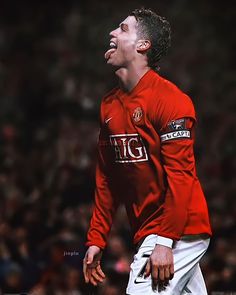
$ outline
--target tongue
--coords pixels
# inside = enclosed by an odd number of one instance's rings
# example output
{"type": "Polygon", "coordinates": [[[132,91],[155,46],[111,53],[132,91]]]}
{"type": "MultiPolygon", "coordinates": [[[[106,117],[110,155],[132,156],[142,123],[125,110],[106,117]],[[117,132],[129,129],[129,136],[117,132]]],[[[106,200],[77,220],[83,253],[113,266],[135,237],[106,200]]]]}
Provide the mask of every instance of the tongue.
{"type": "Polygon", "coordinates": [[[111,48],[113,49],[110,49],[106,52],[104,56],[106,58],[104,59],[109,59],[112,53],[113,53],[117,50],[115,48],[111,48]]]}

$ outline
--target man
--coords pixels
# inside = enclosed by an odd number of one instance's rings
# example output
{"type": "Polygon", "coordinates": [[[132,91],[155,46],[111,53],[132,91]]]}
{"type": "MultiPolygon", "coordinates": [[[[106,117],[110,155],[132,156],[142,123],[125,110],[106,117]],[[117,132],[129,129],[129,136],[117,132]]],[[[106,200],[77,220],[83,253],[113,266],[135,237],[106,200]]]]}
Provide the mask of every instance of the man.
{"type": "Polygon", "coordinates": [[[105,276],[100,265],[102,251],[105,247],[115,211],[121,202],[125,204],[137,248],[137,252],[131,265],[130,276],[126,292],[131,295],[172,294],[194,294],[203,295],[207,292],[198,262],[207,250],[211,233],[206,202],[196,173],[193,147],[196,118],[194,108],[190,98],[170,82],[164,79],[155,72],[159,60],[167,51],[170,45],[170,26],[168,21],[149,10],[143,8],[135,10],[111,33],[110,48],[105,54],[106,62],[113,66],[121,84],[102,99],[101,107],[101,128],[98,149],[98,162],[96,172],[96,182],[95,205],[88,235],[87,247],[89,246],[84,259],[84,274],[86,282],[96,285],[104,280],[105,276]]]}

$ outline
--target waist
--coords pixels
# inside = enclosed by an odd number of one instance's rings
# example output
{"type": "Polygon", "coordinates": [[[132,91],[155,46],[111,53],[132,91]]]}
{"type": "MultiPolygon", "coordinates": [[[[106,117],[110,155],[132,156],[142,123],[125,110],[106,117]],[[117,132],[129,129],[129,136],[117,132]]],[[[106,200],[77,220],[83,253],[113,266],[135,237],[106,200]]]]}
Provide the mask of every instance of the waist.
{"type": "MultiPolygon", "coordinates": [[[[193,242],[193,241],[209,239],[210,237],[210,235],[206,233],[202,233],[204,234],[197,234],[187,235],[183,235],[180,240],[187,242],[193,242]]],[[[147,236],[144,237],[140,238],[142,239],[137,243],[136,242],[135,248],[138,253],[138,251],[143,242],[147,236]]],[[[176,241],[175,241],[173,242],[178,242],[176,241]]]]}

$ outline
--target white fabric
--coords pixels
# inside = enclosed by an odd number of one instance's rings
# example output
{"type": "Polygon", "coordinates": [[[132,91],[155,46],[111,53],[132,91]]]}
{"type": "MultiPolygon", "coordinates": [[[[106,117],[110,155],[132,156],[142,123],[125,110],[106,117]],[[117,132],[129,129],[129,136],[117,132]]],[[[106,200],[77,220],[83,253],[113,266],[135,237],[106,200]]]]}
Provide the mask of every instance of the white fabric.
{"type": "Polygon", "coordinates": [[[147,236],[141,245],[137,253],[134,257],[134,261],[131,265],[130,276],[126,292],[130,295],[182,295],[186,294],[199,295],[207,295],[207,292],[205,284],[199,264],[200,260],[208,248],[210,240],[209,238],[205,239],[199,236],[185,236],[179,241],[175,242],[173,246],[174,266],[175,271],[173,279],[169,281],[169,284],[164,291],[158,292],[158,290],[153,291],[151,276],[145,279],[140,272],[143,269],[148,257],[152,252],[156,244],[158,236],[153,234],[148,236],[147,236]]]}
{"type": "Polygon", "coordinates": [[[173,244],[173,240],[172,239],[160,236],[157,236],[157,239],[156,244],[162,245],[167,247],[172,248],[173,244]]]}

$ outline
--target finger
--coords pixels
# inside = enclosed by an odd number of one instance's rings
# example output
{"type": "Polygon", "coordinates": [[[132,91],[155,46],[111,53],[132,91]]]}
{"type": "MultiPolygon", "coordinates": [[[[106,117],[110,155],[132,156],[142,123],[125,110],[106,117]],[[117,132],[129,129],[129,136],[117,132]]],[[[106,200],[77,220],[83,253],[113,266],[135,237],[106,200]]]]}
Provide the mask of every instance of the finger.
{"type": "Polygon", "coordinates": [[[158,281],[158,292],[164,291],[166,288],[166,284],[164,282],[160,281],[159,283],[158,281]]]}
{"type": "Polygon", "coordinates": [[[91,277],[91,269],[87,268],[87,273],[88,283],[90,283],[91,277]]]}
{"type": "Polygon", "coordinates": [[[169,285],[169,280],[165,280],[163,284],[165,287],[169,285]]]}
{"type": "Polygon", "coordinates": [[[167,282],[170,278],[170,271],[169,267],[165,267],[164,272],[164,280],[167,280],[167,282]]]}
{"type": "Polygon", "coordinates": [[[99,275],[96,270],[97,269],[92,269],[91,273],[94,279],[98,282],[101,282],[105,279],[99,275]]]}
{"type": "Polygon", "coordinates": [[[89,281],[88,275],[87,272],[87,265],[86,258],[84,258],[83,263],[83,271],[85,282],[88,283],[89,281]]]}
{"type": "Polygon", "coordinates": [[[102,278],[105,278],[106,277],[103,271],[102,270],[100,265],[99,264],[96,268],[97,271],[102,278]]]}
{"type": "Polygon", "coordinates": [[[165,271],[164,267],[160,266],[162,267],[159,267],[158,272],[159,277],[158,277],[160,281],[164,281],[165,277],[165,271]]]}
{"type": "Polygon", "coordinates": [[[173,263],[170,267],[170,280],[172,280],[174,276],[174,267],[173,263]]]}
{"type": "Polygon", "coordinates": [[[158,282],[158,267],[156,266],[152,266],[152,271],[151,269],[152,277],[152,281],[154,290],[156,289],[158,282]]]}
{"type": "Polygon", "coordinates": [[[97,286],[97,283],[92,275],[92,269],[90,268],[88,268],[87,272],[89,280],[89,281],[92,285],[97,286]]]}
{"type": "Polygon", "coordinates": [[[150,275],[151,271],[151,266],[150,259],[148,259],[145,270],[144,274],[144,278],[146,278],[150,275]]]}
{"type": "Polygon", "coordinates": [[[92,275],[91,273],[90,280],[91,284],[95,286],[97,286],[97,281],[96,280],[92,275]]]}

